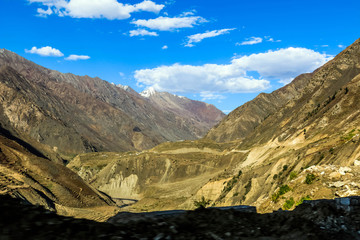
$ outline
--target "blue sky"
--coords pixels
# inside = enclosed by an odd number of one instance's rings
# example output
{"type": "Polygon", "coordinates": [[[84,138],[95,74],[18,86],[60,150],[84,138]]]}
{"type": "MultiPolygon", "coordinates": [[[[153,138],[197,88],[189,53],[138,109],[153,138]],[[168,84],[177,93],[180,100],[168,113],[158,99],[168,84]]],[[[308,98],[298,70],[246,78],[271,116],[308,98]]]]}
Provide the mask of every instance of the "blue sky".
{"type": "Polygon", "coordinates": [[[232,0],[217,1],[213,0],[95,0],[0,0],[0,47],[13,51],[41,65],[58,71],[99,77],[115,84],[129,85],[139,92],[149,87],[203,101],[213,104],[225,112],[234,109],[262,92],[270,92],[282,86],[301,73],[312,71],[326,62],[360,37],[359,31],[360,19],[360,1],[356,0],[332,1],[284,0],[274,1],[256,0],[252,1],[232,0]]]}

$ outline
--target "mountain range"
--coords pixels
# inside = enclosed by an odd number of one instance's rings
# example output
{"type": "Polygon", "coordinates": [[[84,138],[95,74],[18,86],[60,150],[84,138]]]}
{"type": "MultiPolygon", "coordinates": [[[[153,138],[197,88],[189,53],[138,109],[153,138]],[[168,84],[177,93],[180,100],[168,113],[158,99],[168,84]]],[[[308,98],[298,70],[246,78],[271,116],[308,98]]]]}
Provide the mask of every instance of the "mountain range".
{"type": "Polygon", "coordinates": [[[14,135],[32,145],[47,157],[53,159],[70,159],[79,153],[98,151],[122,151],[143,150],[153,147],[162,142],[196,139],[205,135],[208,130],[225,116],[222,112],[211,105],[166,93],[154,92],[150,97],[144,97],[128,87],[117,86],[101,79],[62,73],[44,68],[10,51],[4,49],[0,50],[0,89],[1,93],[0,112],[0,124],[14,135]]]}
{"type": "Polygon", "coordinates": [[[266,212],[281,208],[291,209],[306,199],[334,198],[360,194],[359,176],[360,164],[360,123],[359,119],[360,109],[358,99],[360,95],[360,40],[357,40],[333,59],[312,73],[302,74],[287,85],[269,94],[262,93],[253,100],[241,106],[232,112],[217,125],[201,140],[172,143],[163,143],[152,149],[136,153],[80,154],[68,166],[75,171],[86,181],[102,191],[117,198],[131,198],[138,201],[130,208],[140,211],[168,209],[190,209],[194,207],[194,202],[204,200],[214,206],[223,206],[244,204],[257,206],[258,211],[266,212]]]}
{"type": "Polygon", "coordinates": [[[288,210],[308,199],[343,197],[360,194],[360,106],[357,100],[360,95],[360,38],[326,64],[313,72],[300,75],[287,85],[269,94],[262,93],[253,100],[237,108],[226,117],[213,106],[167,93],[160,93],[151,88],[139,94],[127,86],[117,86],[96,78],[82,77],[49,70],[28,61],[6,50],[0,52],[0,94],[1,164],[3,175],[0,179],[1,191],[36,203],[34,196],[42,196],[40,203],[51,209],[51,204],[44,204],[45,199],[49,199],[60,213],[79,216],[82,208],[87,210],[82,216],[89,214],[89,208],[97,208],[91,217],[99,219],[110,216],[117,204],[130,211],[149,211],[171,209],[194,209],[194,203],[222,206],[245,204],[256,206],[259,212],[268,212],[281,208],[288,210]],[[63,190],[52,190],[56,182],[56,189],[72,189],[73,194],[78,193],[80,201],[67,202],[62,195],[63,190]],[[76,186],[87,191],[77,190],[59,175],[59,170],[77,181],[76,186]],[[23,159],[30,159],[39,168],[30,168],[23,159]],[[18,185],[29,186],[26,194],[18,190],[18,185]],[[47,173],[47,163],[51,163],[50,169],[59,169],[47,173]],[[100,207],[105,209],[103,216],[98,216],[100,207]],[[21,172],[22,166],[27,166],[28,172],[21,172]],[[63,158],[69,162],[65,167],[62,163],[63,158]],[[31,185],[28,179],[36,179],[31,185]]]}

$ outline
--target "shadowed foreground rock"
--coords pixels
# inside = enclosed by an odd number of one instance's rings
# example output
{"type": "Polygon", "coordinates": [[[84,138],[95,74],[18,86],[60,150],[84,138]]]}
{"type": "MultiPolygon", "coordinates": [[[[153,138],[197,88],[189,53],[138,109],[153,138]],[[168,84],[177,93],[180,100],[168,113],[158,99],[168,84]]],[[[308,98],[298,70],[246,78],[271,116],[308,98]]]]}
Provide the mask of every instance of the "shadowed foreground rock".
{"type": "Polygon", "coordinates": [[[241,212],[233,210],[205,209],[187,212],[173,217],[169,216],[146,217],[128,221],[126,224],[118,222],[115,216],[112,220],[113,224],[59,216],[40,207],[28,205],[7,196],[0,196],[0,239],[216,239],[341,239],[360,239],[360,223],[359,198],[352,198],[356,200],[342,201],[328,200],[304,203],[291,212],[280,211],[270,214],[259,214],[248,212],[241,212]]]}

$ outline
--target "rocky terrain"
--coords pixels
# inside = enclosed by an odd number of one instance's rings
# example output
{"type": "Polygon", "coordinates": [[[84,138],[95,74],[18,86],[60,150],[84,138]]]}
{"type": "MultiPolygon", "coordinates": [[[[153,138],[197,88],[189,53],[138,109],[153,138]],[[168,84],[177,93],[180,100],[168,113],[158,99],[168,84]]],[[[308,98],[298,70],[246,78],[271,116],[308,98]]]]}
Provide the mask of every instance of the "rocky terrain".
{"type": "Polygon", "coordinates": [[[214,106],[203,102],[197,101],[192,100],[182,96],[179,96],[165,92],[158,92],[151,88],[139,94],[146,98],[147,98],[149,102],[164,111],[169,112],[173,112],[180,116],[184,116],[192,122],[192,125],[199,129],[197,134],[199,138],[204,136],[204,133],[208,132],[214,125],[215,121],[217,123],[221,121],[224,117],[223,113],[218,111],[214,106]]]}
{"type": "Polygon", "coordinates": [[[0,128],[0,195],[8,195],[19,198],[28,203],[36,205],[42,205],[47,209],[58,213],[64,215],[84,217],[91,219],[102,220],[114,215],[118,210],[115,203],[107,196],[101,193],[86,183],[76,174],[61,164],[57,163],[45,158],[42,154],[21,140],[13,136],[6,130],[0,128]]]}
{"type": "MultiPolygon", "coordinates": [[[[80,153],[99,151],[120,151],[143,150],[153,147],[162,142],[190,139],[196,139],[202,136],[225,115],[222,112],[211,105],[192,100],[172,97],[168,105],[177,107],[163,108],[137,93],[131,89],[111,84],[98,78],[93,78],[86,76],[77,76],[69,73],[65,74],[47,69],[27,60],[16,54],[4,49],[0,49],[0,125],[14,135],[28,143],[48,157],[54,160],[69,160],[80,153]]],[[[163,99],[162,105],[166,105],[166,100],[163,99]]]]}
{"type": "Polygon", "coordinates": [[[291,209],[306,199],[332,198],[359,194],[358,176],[360,155],[360,117],[360,106],[357,100],[360,95],[360,40],[357,40],[332,60],[312,73],[299,76],[290,84],[270,94],[263,94],[231,113],[202,140],[171,143],[164,143],[148,151],[123,153],[83,154],[76,157],[69,167],[80,175],[84,180],[113,197],[131,199],[135,202],[129,209],[141,211],[168,209],[194,209],[194,202],[204,197],[214,206],[223,206],[244,204],[257,206],[259,212],[269,212],[278,208],[291,209]]]}
{"type": "Polygon", "coordinates": [[[129,214],[127,223],[124,223],[123,215],[119,215],[111,219],[106,223],[95,222],[83,219],[76,219],[60,216],[36,206],[25,205],[18,200],[5,196],[0,196],[0,209],[2,213],[0,219],[0,239],[7,239],[104,239],[211,239],[215,240],[222,239],[324,239],[360,239],[360,223],[359,198],[347,199],[336,199],[340,201],[305,202],[291,212],[280,211],[269,214],[259,214],[252,212],[245,212],[232,210],[208,209],[199,209],[195,211],[191,211],[178,215],[151,217],[139,217],[129,214]]]}

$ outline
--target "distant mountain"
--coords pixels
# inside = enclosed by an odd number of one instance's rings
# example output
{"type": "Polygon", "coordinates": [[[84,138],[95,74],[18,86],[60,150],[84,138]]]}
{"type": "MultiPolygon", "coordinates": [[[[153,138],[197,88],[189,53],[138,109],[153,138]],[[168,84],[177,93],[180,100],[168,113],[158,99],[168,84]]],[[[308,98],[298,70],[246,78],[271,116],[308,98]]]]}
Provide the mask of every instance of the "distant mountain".
{"type": "Polygon", "coordinates": [[[175,113],[177,115],[182,116],[189,120],[193,126],[193,130],[199,138],[212,127],[226,115],[220,111],[214,106],[203,102],[192,100],[182,96],[178,96],[167,92],[159,92],[152,88],[150,88],[140,93],[140,95],[148,99],[150,103],[163,111],[175,113]]]}
{"type": "Polygon", "coordinates": [[[0,53],[0,125],[19,138],[29,143],[51,159],[70,159],[79,153],[95,151],[121,151],[140,150],[150,148],[164,141],[175,141],[187,139],[195,139],[203,135],[224,116],[221,111],[210,105],[203,105],[205,109],[199,110],[197,101],[189,101],[189,105],[194,104],[194,107],[189,106],[186,111],[188,112],[193,110],[193,114],[180,115],[178,110],[174,111],[170,108],[164,109],[153,103],[130,88],[125,86],[116,86],[100,79],[86,76],[78,76],[69,73],[65,74],[42,67],[8,50],[2,49],[0,53]],[[213,112],[213,116],[205,117],[207,111],[213,112]],[[199,115],[198,119],[193,119],[193,115],[199,115]]]}

